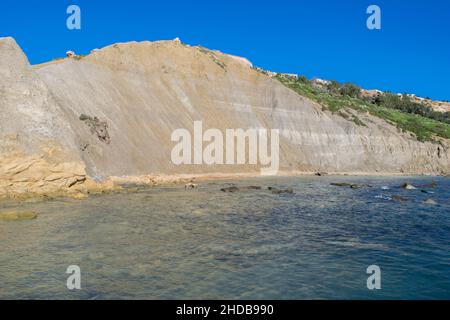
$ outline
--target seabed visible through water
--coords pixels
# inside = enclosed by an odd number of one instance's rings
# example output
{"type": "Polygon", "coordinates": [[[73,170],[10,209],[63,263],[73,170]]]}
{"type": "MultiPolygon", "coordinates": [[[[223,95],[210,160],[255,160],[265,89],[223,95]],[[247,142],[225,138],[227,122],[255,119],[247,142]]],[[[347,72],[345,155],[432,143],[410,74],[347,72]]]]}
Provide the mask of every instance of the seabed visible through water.
{"type": "Polygon", "coordinates": [[[288,178],[263,178],[234,181],[205,182],[197,189],[185,190],[183,186],[149,189],[143,188],[134,193],[93,196],[85,200],[56,200],[32,203],[1,202],[0,209],[18,208],[38,212],[38,218],[30,221],[0,222],[0,298],[37,299],[339,299],[450,299],[450,178],[292,177],[288,178]],[[381,267],[382,290],[368,291],[366,270],[371,264],[381,267]],[[79,266],[81,271],[81,290],[67,290],[67,268],[73,265],[79,266]],[[406,181],[417,186],[424,186],[435,180],[438,187],[430,189],[405,190],[399,187],[406,181]],[[240,186],[261,186],[262,190],[250,189],[233,192],[221,192],[230,182],[240,186]],[[334,182],[371,185],[355,189],[329,185],[334,182]],[[270,186],[282,189],[292,188],[294,193],[275,194],[266,189],[270,186]],[[436,205],[423,203],[432,197],[436,205]]]}

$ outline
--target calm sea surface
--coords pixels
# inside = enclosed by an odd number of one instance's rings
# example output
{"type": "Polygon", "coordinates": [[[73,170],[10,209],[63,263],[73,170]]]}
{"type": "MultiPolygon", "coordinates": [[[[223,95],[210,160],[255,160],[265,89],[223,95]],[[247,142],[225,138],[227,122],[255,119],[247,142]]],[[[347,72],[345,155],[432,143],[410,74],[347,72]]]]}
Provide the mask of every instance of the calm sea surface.
{"type": "Polygon", "coordinates": [[[297,177],[287,178],[254,179],[233,182],[241,186],[259,185],[265,189],[226,193],[219,191],[231,181],[201,184],[199,189],[186,191],[183,186],[154,189],[143,189],[136,193],[96,196],[84,201],[60,200],[36,203],[0,203],[0,210],[16,209],[37,211],[38,220],[22,222],[0,222],[0,298],[39,299],[357,299],[450,299],[450,179],[438,178],[297,177]],[[66,268],[74,264],[81,268],[81,291],[68,291],[66,268]],[[377,264],[381,269],[381,291],[368,291],[366,268],[377,264]],[[370,184],[372,188],[355,189],[332,186],[332,182],[370,184]],[[266,189],[270,186],[294,189],[295,194],[273,194],[266,189]],[[404,190],[398,187],[406,181],[418,186],[418,190],[404,190]],[[395,194],[408,199],[403,202],[391,200],[395,194]],[[430,197],[438,204],[432,205],[422,202],[430,197]],[[426,186],[433,181],[437,182],[437,187],[426,186]]]}

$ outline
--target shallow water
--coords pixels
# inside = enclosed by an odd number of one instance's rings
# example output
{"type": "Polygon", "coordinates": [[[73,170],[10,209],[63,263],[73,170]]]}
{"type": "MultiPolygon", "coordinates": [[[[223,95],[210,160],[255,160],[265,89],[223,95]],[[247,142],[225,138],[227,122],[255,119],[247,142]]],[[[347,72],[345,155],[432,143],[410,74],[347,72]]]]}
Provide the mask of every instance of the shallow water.
{"type": "Polygon", "coordinates": [[[84,201],[64,200],[36,203],[1,203],[0,209],[17,208],[39,212],[38,220],[22,222],[0,222],[0,298],[39,299],[337,299],[450,299],[450,180],[445,178],[296,177],[288,178],[253,179],[234,183],[244,186],[250,185],[292,187],[296,193],[275,195],[266,190],[252,190],[226,194],[219,190],[230,182],[205,183],[197,190],[186,191],[182,186],[157,189],[142,189],[139,193],[98,196],[84,201]],[[77,264],[81,269],[81,291],[71,291],[66,288],[66,268],[77,264]],[[374,264],[380,266],[382,290],[368,291],[366,268],[374,264]],[[437,181],[438,188],[423,188],[435,194],[427,194],[417,190],[404,190],[398,187],[406,181],[418,186],[437,181]],[[332,186],[330,182],[353,182],[370,185],[374,188],[354,189],[332,186]],[[393,194],[409,198],[405,203],[390,200],[393,194]],[[434,199],[438,205],[422,204],[428,198],[434,199]]]}

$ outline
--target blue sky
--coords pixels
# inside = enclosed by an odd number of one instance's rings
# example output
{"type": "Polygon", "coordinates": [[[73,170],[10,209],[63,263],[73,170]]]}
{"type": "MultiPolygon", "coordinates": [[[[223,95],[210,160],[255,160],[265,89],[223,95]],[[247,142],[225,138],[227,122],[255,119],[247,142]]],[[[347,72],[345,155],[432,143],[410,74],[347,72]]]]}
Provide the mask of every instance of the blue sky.
{"type": "Polygon", "coordinates": [[[200,44],[206,47],[246,57],[256,65],[273,71],[303,74],[310,78],[317,77],[353,82],[366,88],[375,88],[397,92],[409,92],[438,99],[450,100],[450,1],[446,0],[275,0],[184,0],[129,0],[125,1],[87,0],[0,0],[0,36],[13,36],[25,52],[31,63],[36,64],[62,56],[70,49],[82,54],[115,42],[180,38],[185,42],[193,45],[200,44]],[[80,5],[82,13],[82,30],[69,31],[66,27],[66,8],[72,4],[80,5]],[[373,31],[366,29],[366,8],[372,4],[380,5],[382,12],[382,29],[373,31]]]}

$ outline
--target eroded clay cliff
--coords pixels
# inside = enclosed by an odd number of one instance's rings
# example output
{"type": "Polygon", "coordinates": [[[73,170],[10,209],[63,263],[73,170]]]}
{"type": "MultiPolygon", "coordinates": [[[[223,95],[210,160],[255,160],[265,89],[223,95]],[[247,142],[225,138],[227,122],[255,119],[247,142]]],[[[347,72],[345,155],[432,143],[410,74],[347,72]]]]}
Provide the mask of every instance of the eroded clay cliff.
{"type": "Polygon", "coordinates": [[[310,100],[295,93],[277,81],[254,70],[247,60],[198,47],[187,46],[179,42],[167,41],[116,44],[94,52],[87,56],[64,59],[37,66],[30,66],[24,54],[12,38],[1,38],[0,44],[0,187],[4,192],[50,185],[55,188],[68,188],[81,184],[88,178],[103,180],[113,176],[136,176],[152,174],[171,174],[258,173],[259,168],[251,165],[236,166],[216,165],[176,166],[171,162],[172,132],[180,127],[192,130],[194,120],[202,121],[205,128],[216,128],[224,131],[230,128],[263,128],[280,130],[280,172],[317,172],[435,174],[448,173],[450,169],[450,154],[446,141],[441,145],[418,142],[415,138],[378,118],[363,114],[358,115],[368,126],[360,126],[328,111],[310,100]]]}

